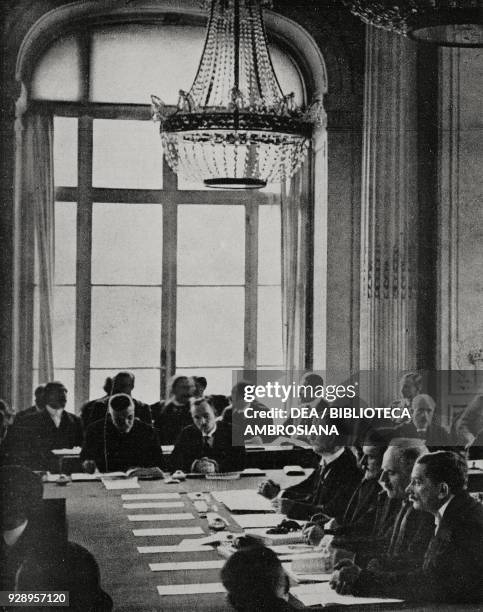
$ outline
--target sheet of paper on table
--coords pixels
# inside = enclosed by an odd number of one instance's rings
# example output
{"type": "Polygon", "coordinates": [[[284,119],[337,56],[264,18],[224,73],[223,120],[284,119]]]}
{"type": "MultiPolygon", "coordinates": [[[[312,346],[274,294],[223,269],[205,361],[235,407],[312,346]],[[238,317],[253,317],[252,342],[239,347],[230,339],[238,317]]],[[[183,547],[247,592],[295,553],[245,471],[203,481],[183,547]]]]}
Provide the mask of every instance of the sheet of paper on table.
{"type": "Polygon", "coordinates": [[[98,471],[97,473],[90,474],[86,473],[73,473],[71,474],[71,478],[73,482],[92,481],[96,481],[101,480],[101,475],[98,471]]]}
{"type": "Polygon", "coordinates": [[[123,494],[121,497],[122,500],[127,501],[152,500],[157,500],[180,499],[181,495],[178,493],[137,493],[135,494],[123,494]]]}
{"type": "Polygon", "coordinates": [[[215,569],[220,569],[225,565],[225,560],[221,559],[214,560],[201,561],[179,562],[172,562],[152,563],[148,564],[152,572],[162,571],[169,571],[192,570],[215,569]]]}
{"type": "Polygon", "coordinates": [[[123,479],[115,480],[110,480],[102,479],[102,482],[107,490],[112,490],[131,489],[140,488],[137,478],[127,478],[123,479]]]}
{"type": "Polygon", "coordinates": [[[187,512],[185,513],[175,513],[153,514],[142,514],[128,515],[128,521],[173,521],[190,520],[195,518],[193,514],[187,512]]]}
{"type": "Polygon", "coordinates": [[[193,539],[186,539],[182,540],[179,544],[179,549],[189,550],[191,546],[196,545],[194,544],[201,545],[199,544],[205,545],[205,550],[213,550],[209,545],[217,542],[228,542],[232,541],[242,534],[236,534],[229,532],[224,531],[210,535],[203,538],[193,539]]]}
{"type": "Polygon", "coordinates": [[[162,528],[149,528],[133,530],[133,534],[138,537],[157,536],[185,535],[203,535],[204,533],[201,527],[197,526],[193,526],[191,527],[184,527],[162,528]]]}
{"type": "MultiPolygon", "coordinates": [[[[309,573],[302,573],[294,572],[291,566],[291,562],[282,562],[283,567],[287,575],[291,579],[296,583],[310,583],[329,582],[332,576],[332,572],[328,573],[317,573],[313,574],[309,573]]],[[[280,558],[281,562],[284,559],[280,558]]]]}
{"type": "Polygon", "coordinates": [[[232,512],[275,512],[270,501],[256,492],[256,490],[250,489],[245,489],[243,490],[213,491],[212,496],[218,501],[223,504],[232,512]]]}
{"type": "Polygon", "coordinates": [[[355,597],[351,595],[340,595],[334,590],[330,586],[327,581],[322,583],[312,584],[293,587],[289,592],[305,606],[321,605],[323,606],[331,604],[344,605],[351,605],[389,603],[399,603],[403,600],[397,599],[390,599],[370,597],[355,597]]]}
{"type": "Polygon", "coordinates": [[[54,449],[50,451],[55,455],[60,456],[79,456],[81,451],[81,447],[72,447],[74,448],[70,448],[54,449]]]}
{"type": "Polygon", "coordinates": [[[141,509],[158,508],[162,509],[167,508],[180,508],[184,507],[184,503],[181,501],[172,501],[164,502],[150,501],[145,502],[138,502],[124,503],[122,508],[129,509],[141,509]]]}
{"type": "Polygon", "coordinates": [[[278,525],[286,518],[283,514],[273,513],[271,514],[245,514],[233,516],[233,520],[243,529],[248,528],[258,528],[265,527],[270,528],[278,525]]]}
{"type": "MultiPolygon", "coordinates": [[[[180,547],[179,545],[145,546],[136,548],[140,554],[156,554],[175,553],[198,552],[209,552],[213,550],[211,547],[204,545],[196,544],[192,544],[189,546],[180,547]]],[[[190,542],[197,542],[201,539],[194,539],[190,542]]]]}
{"type": "Polygon", "coordinates": [[[195,584],[187,584],[165,585],[158,586],[157,588],[159,595],[165,596],[170,595],[183,595],[203,593],[222,593],[226,591],[222,583],[197,583],[195,584]]]}

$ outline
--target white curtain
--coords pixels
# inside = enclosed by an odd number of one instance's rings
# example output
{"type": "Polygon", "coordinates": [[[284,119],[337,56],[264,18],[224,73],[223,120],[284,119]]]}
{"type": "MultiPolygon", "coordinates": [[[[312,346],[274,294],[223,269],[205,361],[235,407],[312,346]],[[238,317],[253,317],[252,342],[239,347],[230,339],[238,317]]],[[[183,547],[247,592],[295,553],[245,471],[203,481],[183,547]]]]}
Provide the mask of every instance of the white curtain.
{"type": "Polygon", "coordinates": [[[308,174],[309,160],[288,183],[282,185],[281,210],[282,258],[282,316],[284,367],[289,384],[297,375],[297,371],[304,369],[305,351],[305,322],[306,268],[307,264],[305,235],[308,221],[308,200],[309,196],[308,181],[308,174]]]}
{"type": "Polygon", "coordinates": [[[39,313],[39,383],[54,379],[53,344],[53,303],[55,230],[54,225],[54,191],[53,168],[53,121],[51,116],[37,115],[28,115],[24,121],[24,140],[25,146],[23,184],[24,201],[31,209],[34,221],[34,236],[37,252],[37,274],[39,313]]]}

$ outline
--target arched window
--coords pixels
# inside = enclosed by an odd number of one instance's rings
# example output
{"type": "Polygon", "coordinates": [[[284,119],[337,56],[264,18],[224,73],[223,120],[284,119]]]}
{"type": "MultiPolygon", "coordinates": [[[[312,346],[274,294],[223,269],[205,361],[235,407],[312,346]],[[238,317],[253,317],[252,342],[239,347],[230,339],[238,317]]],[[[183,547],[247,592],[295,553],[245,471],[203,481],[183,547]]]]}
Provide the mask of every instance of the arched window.
{"type": "MultiPolygon", "coordinates": [[[[207,376],[210,392],[226,393],[231,386],[233,369],[281,369],[284,365],[284,335],[283,330],[281,185],[272,185],[258,192],[212,191],[173,174],[163,160],[161,142],[150,116],[149,95],[154,92],[169,105],[176,104],[179,88],[188,89],[193,80],[204,41],[204,26],[193,16],[169,13],[144,23],[95,21],[74,26],[42,48],[25,84],[28,91],[28,115],[51,117],[54,195],[53,302],[51,327],[54,373],[72,391],[71,409],[99,392],[105,377],[121,369],[134,372],[140,398],[153,403],[165,392],[167,378],[175,372],[207,376]]],[[[32,385],[42,382],[45,334],[45,321],[42,312],[42,266],[50,264],[40,255],[34,273],[32,385]]],[[[308,98],[300,67],[283,46],[272,40],[271,54],[283,91],[293,91],[301,103],[308,98]]],[[[300,236],[311,229],[312,210],[308,210],[300,236]]],[[[303,188],[308,194],[310,186],[305,178],[303,188]]]]}

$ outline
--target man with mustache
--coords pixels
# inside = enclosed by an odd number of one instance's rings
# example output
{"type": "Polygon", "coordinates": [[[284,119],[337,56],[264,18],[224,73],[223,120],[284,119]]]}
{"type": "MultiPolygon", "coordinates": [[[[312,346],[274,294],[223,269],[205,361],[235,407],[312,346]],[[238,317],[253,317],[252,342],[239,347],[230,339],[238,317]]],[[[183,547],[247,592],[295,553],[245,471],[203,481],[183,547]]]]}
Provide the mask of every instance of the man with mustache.
{"type": "Polygon", "coordinates": [[[483,506],[467,493],[467,466],[465,460],[453,452],[440,451],[421,456],[415,463],[407,490],[414,509],[430,513],[434,519],[433,536],[426,550],[422,566],[394,572],[382,571],[364,571],[354,566],[343,566],[333,578],[332,585],[340,593],[352,593],[358,595],[372,595],[401,598],[416,601],[426,601],[457,604],[483,602],[483,549],[481,545],[483,540],[483,506]]]}

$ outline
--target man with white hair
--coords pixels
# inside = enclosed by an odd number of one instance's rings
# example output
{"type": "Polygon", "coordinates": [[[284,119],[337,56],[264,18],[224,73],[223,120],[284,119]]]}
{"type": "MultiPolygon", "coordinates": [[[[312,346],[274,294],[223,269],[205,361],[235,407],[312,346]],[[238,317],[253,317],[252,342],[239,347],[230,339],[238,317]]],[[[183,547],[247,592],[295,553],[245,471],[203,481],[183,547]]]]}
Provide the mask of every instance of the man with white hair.
{"type": "Polygon", "coordinates": [[[400,438],[418,438],[424,441],[429,450],[445,449],[452,446],[451,439],[447,431],[441,426],[434,422],[436,404],[433,398],[426,394],[418,394],[412,399],[411,406],[412,418],[411,422],[400,425],[393,430],[393,437],[400,438]]]}
{"type": "Polygon", "coordinates": [[[133,401],[129,395],[120,393],[110,397],[106,417],[93,423],[87,428],[81,455],[84,470],[91,473],[97,468],[102,472],[123,471],[136,467],[163,467],[162,452],[158,436],[154,428],[135,417],[135,409],[133,401]]]}

